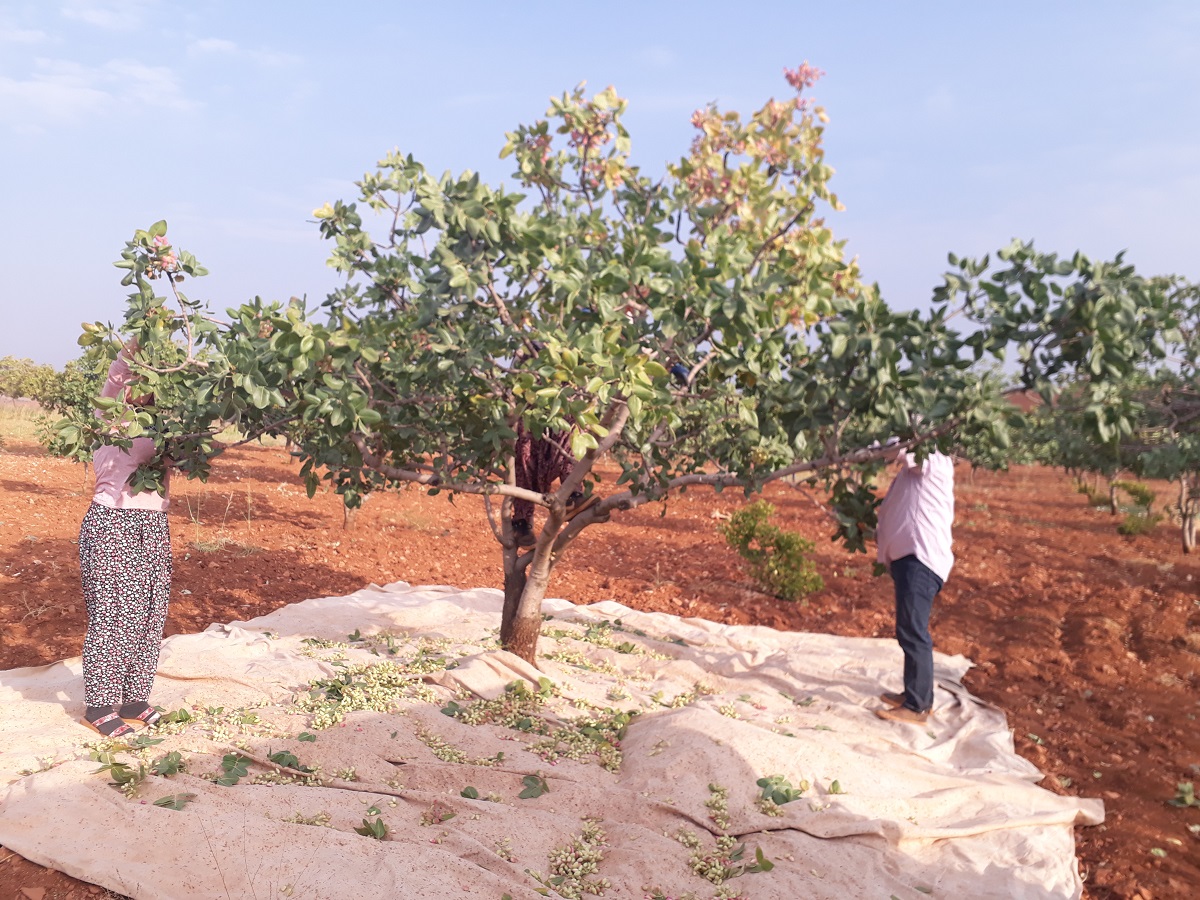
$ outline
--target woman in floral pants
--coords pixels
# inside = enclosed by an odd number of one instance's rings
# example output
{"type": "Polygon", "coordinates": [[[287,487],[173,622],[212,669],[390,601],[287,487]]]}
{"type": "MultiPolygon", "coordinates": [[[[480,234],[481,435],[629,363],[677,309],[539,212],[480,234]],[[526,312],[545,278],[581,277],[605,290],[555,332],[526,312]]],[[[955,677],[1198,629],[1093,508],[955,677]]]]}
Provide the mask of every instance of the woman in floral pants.
{"type": "MultiPolygon", "coordinates": [[[[570,448],[573,431],[547,431],[542,438],[535,440],[522,421],[518,421],[515,454],[515,486],[541,493],[548,493],[556,480],[560,481],[567,478],[573,469],[575,461],[570,448]]],[[[533,547],[537,543],[533,528],[534,504],[527,500],[516,497],[513,501],[512,527],[518,548],[533,547]]],[[[577,489],[567,498],[566,521],[570,520],[599,501],[599,497],[594,494],[587,496],[577,489]]]]}
{"type": "MultiPolygon", "coordinates": [[[[138,437],[128,450],[107,445],[96,450],[93,461],[96,484],[92,503],[82,523],[79,544],[82,586],[89,619],[83,652],[83,669],[86,709],[83,723],[109,738],[129,734],[133,724],[152,725],[161,717],[148,702],[156,673],[160,645],[167,614],[172,568],[171,544],[167,519],[169,491],[132,493],[127,482],[140,465],[154,461],[157,452],[152,438],[138,437]]],[[[124,350],[111,367],[101,397],[116,397],[121,394],[137,405],[153,404],[153,395],[130,399],[132,377],[124,350]]]]}

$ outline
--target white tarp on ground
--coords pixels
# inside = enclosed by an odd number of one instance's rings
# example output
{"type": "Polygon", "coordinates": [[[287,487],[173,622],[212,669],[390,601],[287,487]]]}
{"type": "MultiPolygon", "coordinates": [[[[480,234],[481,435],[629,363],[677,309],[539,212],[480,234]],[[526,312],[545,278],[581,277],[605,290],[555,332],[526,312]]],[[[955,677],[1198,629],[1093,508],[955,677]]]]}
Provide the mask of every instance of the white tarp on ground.
{"type": "Polygon", "coordinates": [[[610,601],[585,607],[549,600],[538,671],[496,648],[500,592],[397,584],[288,606],[266,616],[165,640],[154,701],[168,710],[187,709],[193,720],[154,729],[157,744],[110,749],[112,759],[150,769],[175,751],[183,771],[145,777],[131,798],[113,788],[86,746],[95,737],[76,723],[83,710],[80,660],[0,673],[0,846],[37,862],[135,898],[420,898],[580,896],[606,878],[605,897],[785,898],[1076,897],[1080,894],[1072,826],[1103,821],[1102,803],[1058,796],[1035,786],[1041,774],[1015,753],[1004,715],[972,697],[960,684],[968,660],[938,656],[936,713],[925,727],[886,723],[872,715],[880,689],[898,689],[901,656],[893,641],[781,632],[636,612],[610,601]],[[775,809],[761,805],[757,779],[779,775],[804,795],[775,809]],[[615,748],[601,710],[637,711],[615,748]],[[235,753],[247,771],[234,786],[213,782],[235,753]],[[522,800],[527,775],[543,776],[548,792],[522,800]],[[321,680],[326,686],[315,712],[297,706],[321,680]],[[387,826],[385,841],[355,833],[366,820],[387,826]],[[157,807],[155,799],[195,794],[181,810],[157,807]],[[741,872],[761,851],[773,870],[741,872]],[[536,699],[542,674],[553,682],[557,693],[536,699]],[[519,679],[530,687],[526,695],[504,688],[519,679]]]}

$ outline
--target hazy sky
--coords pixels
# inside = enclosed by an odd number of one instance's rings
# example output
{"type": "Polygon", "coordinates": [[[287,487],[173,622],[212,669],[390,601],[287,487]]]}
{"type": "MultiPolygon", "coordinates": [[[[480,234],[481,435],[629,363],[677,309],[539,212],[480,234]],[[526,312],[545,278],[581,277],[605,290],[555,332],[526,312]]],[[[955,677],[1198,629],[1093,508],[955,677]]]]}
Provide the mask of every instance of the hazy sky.
{"type": "Polygon", "coordinates": [[[772,95],[788,96],[781,70],[806,60],[828,72],[811,93],[830,112],[826,158],[838,171],[833,185],[848,209],[831,223],[892,305],[924,305],[945,268],[946,253],[981,254],[1023,236],[1045,248],[1106,257],[1125,247],[1140,271],[1200,275],[1200,2],[896,2],[559,2],[267,2],[263,0],[0,0],[0,156],[5,214],[0,220],[0,352],[60,365],[74,355],[81,320],[119,319],[126,291],[112,262],[133,230],[165,217],[175,243],[191,251],[213,272],[190,290],[219,310],[253,296],[321,298],[336,283],[311,214],[323,202],[356,197],[355,181],[393,147],[412,153],[433,171],[476,169],[489,181],[510,180],[510,160],[497,159],[505,131],[541,116],[549,98],[585,80],[596,91],[612,83],[627,98],[635,161],[652,173],[684,152],[691,137],[690,113],[710,101],[748,113],[772,95]]]}

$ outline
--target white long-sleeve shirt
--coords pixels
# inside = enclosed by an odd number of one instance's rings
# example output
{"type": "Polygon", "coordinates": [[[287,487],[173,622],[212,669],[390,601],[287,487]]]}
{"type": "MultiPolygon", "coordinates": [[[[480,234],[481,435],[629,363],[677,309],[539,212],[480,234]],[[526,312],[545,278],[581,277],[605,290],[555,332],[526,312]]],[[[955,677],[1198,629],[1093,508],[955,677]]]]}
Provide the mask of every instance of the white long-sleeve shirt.
{"type": "Polygon", "coordinates": [[[955,561],[952,550],[952,527],[954,515],[954,466],[952,458],[935,451],[919,464],[911,453],[904,451],[898,458],[900,468],[878,510],[878,524],[876,533],[878,561],[885,566],[908,555],[913,555],[945,582],[955,561]]]}

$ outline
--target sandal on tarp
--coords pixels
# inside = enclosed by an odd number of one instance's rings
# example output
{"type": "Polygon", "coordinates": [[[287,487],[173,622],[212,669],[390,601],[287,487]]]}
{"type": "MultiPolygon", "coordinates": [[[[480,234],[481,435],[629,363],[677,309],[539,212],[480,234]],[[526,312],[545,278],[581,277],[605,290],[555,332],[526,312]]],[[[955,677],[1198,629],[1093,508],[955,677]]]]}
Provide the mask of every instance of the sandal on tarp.
{"type": "Polygon", "coordinates": [[[81,723],[106,738],[118,738],[134,733],[134,729],[129,726],[116,712],[112,711],[93,720],[86,717],[80,719],[81,723]]]}
{"type": "Polygon", "coordinates": [[[121,706],[117,714],[128,724],[138,726],[153,726],[160,721],[161,715],[157,710],[144,701],[135,701],[121,706]]]}

